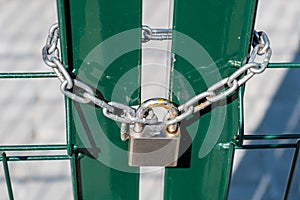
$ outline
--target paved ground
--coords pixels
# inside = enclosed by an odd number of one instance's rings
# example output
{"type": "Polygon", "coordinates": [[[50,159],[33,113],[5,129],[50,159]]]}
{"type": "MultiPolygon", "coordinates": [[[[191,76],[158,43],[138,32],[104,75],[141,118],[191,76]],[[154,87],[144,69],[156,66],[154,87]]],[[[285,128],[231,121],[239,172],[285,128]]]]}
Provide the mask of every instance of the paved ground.
{"type": "MultiPolygon", "coordinates": [[[[1,113],[0,118],[0,144],[18,144],[65,143],[65,135],[63,97],[58,91],[59,84],[57,80],[1,80],[0,89],[1,93],[0,104],[1,113]]],[[[0,0],[0,72],[19,71],[48,71],[41,58],[41,51],[49,25],[56,21],[55,6],[55,0],[40,1],[34,0],[0,0]]],[[[284,132],[299,133],[300,129],[299,121],[300,113],[300,86],[299,82],[300,70],[285,70],[273,69],[266,72],[256,78],[247,85],[247,91],[245,96],[246,134],[263,133],[280,133],[284,132]]],[[[241,199],[250,200],[266,200],[281,199],[284,188],[292,154],[291,150],[250,150],[236,152],[231,191],[228,199],[235,200],[241,199]]],[[[72,194],[70,174],[70,169],[67,162],[63,161],[53,162],[10,162],[10,168],[12,177],[15,199],[72,199],[72,194]]],[[[256,26],[257,30],[265,30],[269,35],[274,53],[272,58],[272,62],[287,61],[300,61],[300,25],[299,21],[300,11],[300,0],[293,0],[285,1],[277,0],[271,1],[265,0],[260,3],[256,26]]],[[[300,170],[297,169],[291,196],[291,199],[300,199],[300,170]]],[[[7,199],[2,165],[0,165],[0,200],[7,199]]]]}

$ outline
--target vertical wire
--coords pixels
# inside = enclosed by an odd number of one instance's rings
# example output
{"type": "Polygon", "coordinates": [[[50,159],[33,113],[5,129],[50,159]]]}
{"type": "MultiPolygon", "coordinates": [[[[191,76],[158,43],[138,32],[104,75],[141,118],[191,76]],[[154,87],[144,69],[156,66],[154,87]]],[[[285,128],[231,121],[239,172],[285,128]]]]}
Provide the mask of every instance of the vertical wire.
{"type": "Polygon", "coordinates": [[[11,181],[10,176],[8,164],[6,154],[4,151],[1,156],[2,156],[2,160],[4,171],[5,177],[7,188],[8,193],[9,197],[10,200],[13,200],[14,199],[13,194],[11,181]]]}
{"type": "Polygon", "coordinates": [[[297,145],[295,149],[295,150],[290,171],[287,183],[284,195],[284,200],[287,200],[289,195],[289,193],[292,183],[293,179],[296,166],[298,158],[299,151],[300,147],[300,140],[298,140],[297,145]]]}
{"type": "Polygon", "coordinates": [[[239,91],[238,92],[238,101],[239,105],[237,106],[239,106],[238,110],[239,108],[239,112],[238,119],[239,123],[238,132],[239,130],[238,137],[238,145],[240,148],[243,144],[244,134],[244,105],[243,101],[244,87],[240,87],[239,91]]]}
{"type": "Polygon", "coordinates": [[[79,169],[77,167],[77,159],[79,159],[77,154],[75,153],[73,153],[70,160],[71,164],[72,180],[73,190],[74,200],[79,200],[79,195],[82,193],[79,193],[79,187],[78,189],[80,183],[78,182],[79,169]]]}

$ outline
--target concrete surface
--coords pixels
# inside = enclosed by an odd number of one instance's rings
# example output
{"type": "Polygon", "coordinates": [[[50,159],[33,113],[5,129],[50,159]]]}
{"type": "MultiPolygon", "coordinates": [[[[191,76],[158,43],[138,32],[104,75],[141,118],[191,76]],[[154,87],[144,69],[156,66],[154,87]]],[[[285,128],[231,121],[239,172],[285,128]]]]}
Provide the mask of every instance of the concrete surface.
{"type": "MultiPolygon", "coordinates": [[[[0,144],[53,144],[65,142],[65,134],[63,97],[59,90],[59,82],[54,79],[41,79],[39,80],[1,80],[0,89],[1,93],[0,102],[1,113],[0,118],[0,144]]],[[[55,0],[0,0],[0,72],[19,71],[49,71],[48,67],[43,64],[41,57],[41,51],[49,25],[57,21],[55,0]]],[[[300,86],[299,82],[300,70],[294,69],[268,69],[265,73],[254,78],[247,86],[245,98],[245,128],[247,134],[270,133],[300,133],[299,121],[300,113],[300,86]]],[[[240,150],[236,152],[229,198],[231,200],[265,200],[282,199],[293,150],[283,149],[285,150],[240,150]]],[[[67,161],[41,162],[9,162],[15,199],[60,199],[64,200],[72,199],[72,193],[70,173],[70,168],[67,161]]],[[[300,11],[300,0],[294,0],[284,1],[280,0],[262,0],[259,6],[256,29],[266,31],[270,38],[273,51],[272,62],[287,61],[295,61],[300,62],[300,25],[299,21],[300,11]]],[[[290,199],[300,199],[300,170],[297,168],[290,199]]],[[[8,200],[2,165],[0,165],[0,199],[8,200]]],[[[7,153],[11,155],[16,153],[7,153]]]]}

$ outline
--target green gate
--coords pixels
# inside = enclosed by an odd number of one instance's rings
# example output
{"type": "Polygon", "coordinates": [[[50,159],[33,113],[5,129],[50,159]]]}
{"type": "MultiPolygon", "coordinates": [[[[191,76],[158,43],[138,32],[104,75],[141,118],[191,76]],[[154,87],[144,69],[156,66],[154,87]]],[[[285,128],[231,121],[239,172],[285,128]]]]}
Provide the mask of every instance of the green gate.
{"type": "MultiPolygon", "coordinates": [[[[56,26],[52,27],[44,53],[44,59],[53,67],[55,72],[41,73],[1,73],[0,78],[54,78],[59,75],[62,82],[62,92],[67,96],[65,100],[66,112],[66,144],[56,145],[32,145],[0,146],[4,171],[9,197],[13,199],[8,163],[14,161],[45,160],[70,160],[74,195],[74,199],[139,199],[139,168],[128,166],[128,141],[121,141],[119,131],[123,126],[105,116],[123,117],[110,111],[105,114],[102,107],[108,102],[118,102],[131,106],[141,105],[140,83],[142,39],[144,33],[142,29],[142,1],[113,2],[106,0],[73,1],[69,0],[58,0],[59,30],[56,26]],[[24,151],[36,151],[67,150],[67,155],[31,156],[6,156],[5,151],[24,151]],[[53,58],[58,51],[56,47],[59,36],[62,61],[53,58]],[[85,92],[91,87],[96,98],[90,97],[87,103],[85,92]],[[74,85],[69,87],[64,75],[69,73],[74,85]],[[130,74],[128,79],[124,79],[123,74],[130,74]]],[[[254,62],[255,56],[249,56],[250,51],[261,51],[264,47],[254,48],[262,42],[266,45],[267,41],[263,33],[253,30],[257,4],[257,0],[203,1],[196,0],[184,1],[174,0],[174,12],[172,34],[172,50],[174,62],[169,95],[169,100],[177,105],[183,105],[182,113],[187,113],[190,107],[185,107],[191,98],[205,91],[211,92],[203,98],[198,98],[192,103],[198,105],[191,107],[197,111],[180,122],[181,136],[180,152],[181,156],[176,167],[166,167],[164,177],[164,199],[227,199],[233,159],[235,149],[294,148],[295,152],[286,188],[285,197],[287,199],[297,161],[300,142],[290,143],[243,144],[245,140],[257,141],[300,139],[300,134],[260,135],[244,135],[244,126],[243,106],[244,82],[251,78],[247,70],[257,66],[249,65],[249,60],[254,62]],[[230,83],[240,86],[232,89],[232,85],[228,83],[227,77],[233,78],[230,83]]],[[[300,68],[300,63],[269,63],[268,68],[300,68]]],[[[125,108],[116,104],[119,110],[125,108]]],[[[156,33],[153,28],[151,34],[156,33]]]]}

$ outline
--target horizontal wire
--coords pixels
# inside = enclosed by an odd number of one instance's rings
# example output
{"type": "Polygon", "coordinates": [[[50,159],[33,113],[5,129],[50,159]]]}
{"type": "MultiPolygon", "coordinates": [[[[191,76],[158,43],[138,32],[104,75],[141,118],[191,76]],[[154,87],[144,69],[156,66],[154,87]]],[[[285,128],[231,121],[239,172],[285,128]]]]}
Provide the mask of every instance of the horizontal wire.
{"type": "Polygon", "coordinates": [[[52,72],[10,72],[8,73],[0,73],[0,79],[9,79],[9,78],[13,79],[22,78],[55,78],[57,77],[56,73],[52,72]]]}

